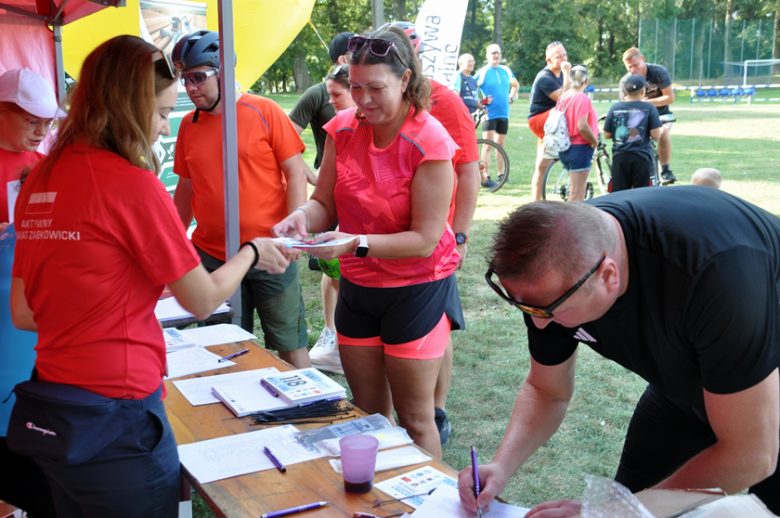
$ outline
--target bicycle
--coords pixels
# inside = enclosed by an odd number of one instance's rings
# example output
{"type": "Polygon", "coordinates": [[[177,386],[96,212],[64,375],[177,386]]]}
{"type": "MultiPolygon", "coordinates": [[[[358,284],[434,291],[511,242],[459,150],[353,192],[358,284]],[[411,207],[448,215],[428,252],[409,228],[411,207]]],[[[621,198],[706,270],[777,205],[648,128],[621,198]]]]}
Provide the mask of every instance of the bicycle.
{"type": "MultiPolygon", "coordinates": [[[[567,201],[570,190],[570,178],[567,170],[560,164],[560,160],[556,158],[548,167],[545,173],[542,195],[542,199],[547,199],[548,192],[551,200],[556,196],[560,196],[563,201],[567,201]],[[550,178],[556,178],[554,183],[549,183],[550,178]]],[[[593,164],[595,168],[596,178],[599,189],[601,195],[611,192],[612,164],[606,142],[603,141],[601,133],[599,133],[599,142],[594,152],[593,164]]],[[[651,138],[653,153],[654,171],[651,177],[651,186],[662,186],[660,180],[661,166],[657,151],[657,142],[651,138]]],[[[659,116],[662,124],[677,122],[673,113],[659,116]]],[[[591,199],[595,193],[592,185],[589,181],[586,185],[586,192],[585,199],[591,199]]],[[[606,118],[605,114],[597,120],[601,124],[606,118]]]]}
{"type": "MultiPolygon", "coordinates": [[[[508,156],[503,147],[488,139],[477,138],[477,142],[479,151],[479,163],[480,173],[490,177],[490,158],[491,150],[493,151],[497,168],[497,173],[494,179],[495,185],[489,188],[481,188],[479,193],[488,192],[496,192],[507,182],[510,169],[510,164],[508,156]]],[[[475,122],[475,131],[483,120],[487,117],[486,111],[481,106],[471,115],[475,122]]]]}
{"type": "MultiPolygon", "coordinates": [[[[557,157],[548,166],[545,172],[543,182],[542,199],[554,199],[557,195],[564,201],[568,200],[571,187],[571,181],[569,173],[557,157]]],[[[608,194],[611,178],[611,160],[607,144],[599,132],[598,145],[594,150],[593,165],[597,183],[600,194],[608,194]]],[[[586,182],[585,200],[593,198],[595,191],[592,182],[586,182]]],[[[601,122],[606,119],[606,114],[597,120],[601,122]]]]}

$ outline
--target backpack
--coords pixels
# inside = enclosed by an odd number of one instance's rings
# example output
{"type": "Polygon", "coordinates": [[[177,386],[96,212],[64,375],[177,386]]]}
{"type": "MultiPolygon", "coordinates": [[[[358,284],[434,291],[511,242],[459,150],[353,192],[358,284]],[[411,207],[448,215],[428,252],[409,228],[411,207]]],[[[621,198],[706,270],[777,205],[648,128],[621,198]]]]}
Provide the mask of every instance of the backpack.
{"type": "Polygon", "coordinates": [[[545,135],[543,139],[546,151],[556,153],[568,150],[571,144],[567,121],[565,117],[565,113],[570,103],[566,103],[562,112],[558,110],[558,105],[551,111],[545,123],[544,128],[545,135]]]}

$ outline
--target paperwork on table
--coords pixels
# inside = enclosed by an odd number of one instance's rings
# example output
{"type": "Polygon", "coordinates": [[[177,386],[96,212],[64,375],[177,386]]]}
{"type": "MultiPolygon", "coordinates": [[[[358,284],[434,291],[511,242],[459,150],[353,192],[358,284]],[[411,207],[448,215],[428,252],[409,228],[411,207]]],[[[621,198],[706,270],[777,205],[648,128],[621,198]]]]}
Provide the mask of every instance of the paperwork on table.
{"type": "Polygon", "coordinates": [[[236,365],[236,363],[229,361],[219,362],[220,356],[200,347],[193,347],[167,354],[167,361],[168,375],[163,379],[167,380],[202,372],[228,367],[236,365]]]}
{"type": "Polygon", "coordinates": [[[291,424],[263,430],[224,437],[178,446],[180,461],[184,468],[202,484],[236,476],[276,468],[271,460],[264,454],[263,446],[269,447],[282,464],[286,466],[322,457],[322,454],[308,452],[291,438],[297,430],[291,424]]]}
{"type": "MultiPolygon", "coordinates": [[[[163,298],[158,300],[155,310],[155,315],[158,321],[162,322],[187,318],[195,318],[194,315],[183,308],[174,297],[163,298]]],[[[225,313],[230,311],[230,307],[223,303],[212,314],[225,313]]]]}
{"type": "Polygon", "coordinates": [[[217,403],[221,402],[212,392],[213,386],[230,387],[236,385],[242,385],[248,383],[259,383],[260,377],[276,374],[280,371],[274,367],[267,368],[201,377],[184,380],[179,380],[172,382],[186,399],[194,406],[217,403]]]}
{"type": "MultiPolygon", "coordinates": [[[[441,484],[418,508],[413,514],[415,518],[440,518],[444,516],[451,518],[474,518],[475,513],[467,510],[461,504],[457,487],[441,484]]],[[[489,507],[489,511],[483,513],[484,518],[523,518],[530,509],[510,505],[493,501],[489,507]]]]}
{"type": "Polygon", "coordinates": [[[394,498],[402,498],[414,495],[424,494],[417,497],[404,499],[404,503],[412,507],[417,508],[421,506],[426,499],[431,497],[425,494],[432,489],[444,486],[449,486],[454,487],[457,493],[457,480],[430,466],[424,466],[417,469],[390,479],[374,484],[374,486],[394,498]]]}

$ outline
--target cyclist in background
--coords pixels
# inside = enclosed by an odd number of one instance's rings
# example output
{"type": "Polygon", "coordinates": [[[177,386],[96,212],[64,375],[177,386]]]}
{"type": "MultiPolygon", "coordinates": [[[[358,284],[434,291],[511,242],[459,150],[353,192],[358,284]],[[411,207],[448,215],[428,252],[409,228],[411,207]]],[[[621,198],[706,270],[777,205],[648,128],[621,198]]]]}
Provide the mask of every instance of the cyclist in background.
{"type": "MultiPolygon", "coordinates": [[[[619,88],[621,101],[626,99],[625,83],[630,75],[637,74],[644,77],[647,84],[645,97],[643,100],[655,106],[661,116],[671,114],[669,107],[674,101],[675,97],[670,76],[667,70],[664,66],[653,64],[647,64],[644,57],[637,47],[631,47],[623,53],[623,61],[628,73],[621,79],[619,88]]],[[[672,146],[670,134],[672,123],[668,122],[663,125],[660,137],[656,139],[658,144],[657,152],[662,169],[661,176],[661,185],[673,184],[677,179],[669,167],[672,153],[672,146]]]]}
{"type": "Polygon", "coordinates": [[[612,176],[609,191],[613,192],[633,188],[650,186],[655,165],[650,137],[658,140],[662,131],[662,125],[656,107],[644,100],[646,93],[646,82],[643,76],[635,74],[629,76],[623,83],[626,93],[626,100],[612,105],[606,117],[603,134],[607,138],[614,138],[613,151],[612,176]]]}
{"type": "MultiPolygon", "coordinates": [[[[501,55],[501,48],[496,44],[487,46],[486,53],[488,65],[480,69],[475,76],[478,86],[488,98],[488,120],[483,130],[483,138],[494,141],[503,148],[508,130],[509,107],[518,91],[519,84],[511,70],[504,65],[500,65],[501,55]]],[[[484,146],[482,159],[487,165],[489,162],[489,147],[484,146]]],[[[482,187],[487,188],[495,187],[495,183],[489,178],[483,180],[482,187]]],[[[499,163],[498,170],[503,170],[503,164],[499,163]]],[[[502,159],[497,155],[497,162],[502,159]]]]}
{"type": "Polygon", "coordinates": [[[481,91],[478,86],[475,78],[471,76],[475,64],[475,60],[471,54],[462,54],[458,60],[459,70],[454,81],[449,87],[461,97],[469,112],[473,116],[477,111],[481,96],[481,91]]]}
{"type": "Polygon", "coordinates": [[[544,175],[546,170],[550,163],[556,157],[546,153],[543,141],[544,135],[544,126],[550,112],[555,106],[562,93],[570,88],[570,79],[571,65],[568,61],[566,50],[561,42],[556,41],[549,44],[546,49],[546,56],[547,66],[538,73],[532,85],[530,107],[528,119],[529,128],[537,137],[537,148],[536,167],[532,181],[532,197],[534,202],[542,199],[544,175]]]}
{"type": "Polygon", "coordinates": [[[598,144],[598,117],[588,96],[584,91],[588,84],[588,68],[584,65],[577,65],[571,68],[571,88],[562,94],[557,104],[558,109],[565,112],[571,145],[568,150],[559,152],[559,158],[564,167],[569,173],[571,181],[571,187],[567,201],[572,202],[585,200],[586,185],[593,159],[593,151],[598,144]]]}

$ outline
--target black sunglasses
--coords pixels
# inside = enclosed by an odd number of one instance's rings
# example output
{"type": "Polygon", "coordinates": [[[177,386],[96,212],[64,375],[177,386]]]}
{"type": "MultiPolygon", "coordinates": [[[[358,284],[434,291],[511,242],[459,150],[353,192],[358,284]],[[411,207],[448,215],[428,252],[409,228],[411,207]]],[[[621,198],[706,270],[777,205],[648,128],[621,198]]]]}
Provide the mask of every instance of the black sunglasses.
{"type": "Polygon", "coordinates": [[[392,47],[401,62],[406,68],[410,68],[407,63],[396,46],[394,42],[381,38],[367,38],[360,36],[354,36],[349,38],[348,43],[348,50],[353,53],[360,51],[368,43],[368,50],[374,55],[378,57],[385,57],[389,52],[392,47]]]}
{"type": "Polygon", "coordinates": [[[563,45],[562,42],[558,41],[552,41],[546,48],[548,49],[554,46],[559,45],[563,45]]]}
{"type": "Polygon", "coordinates": [[[542,318],[553,318],[552,312],[564,302],[580,288],[588,279],[594,273],[595,273],[608,255],[606,251],[596,265],[585,274],[583,278],[579,281],[562,296],[555,301],[548,307],[537,307],[522,303],[514,300],[504,293],[498,285],[493,282],[491,278],[494,272],[490,270],[486,273],[485,278],[489,286],[504,300],[517,308],[533,317],[542,318]]]}

